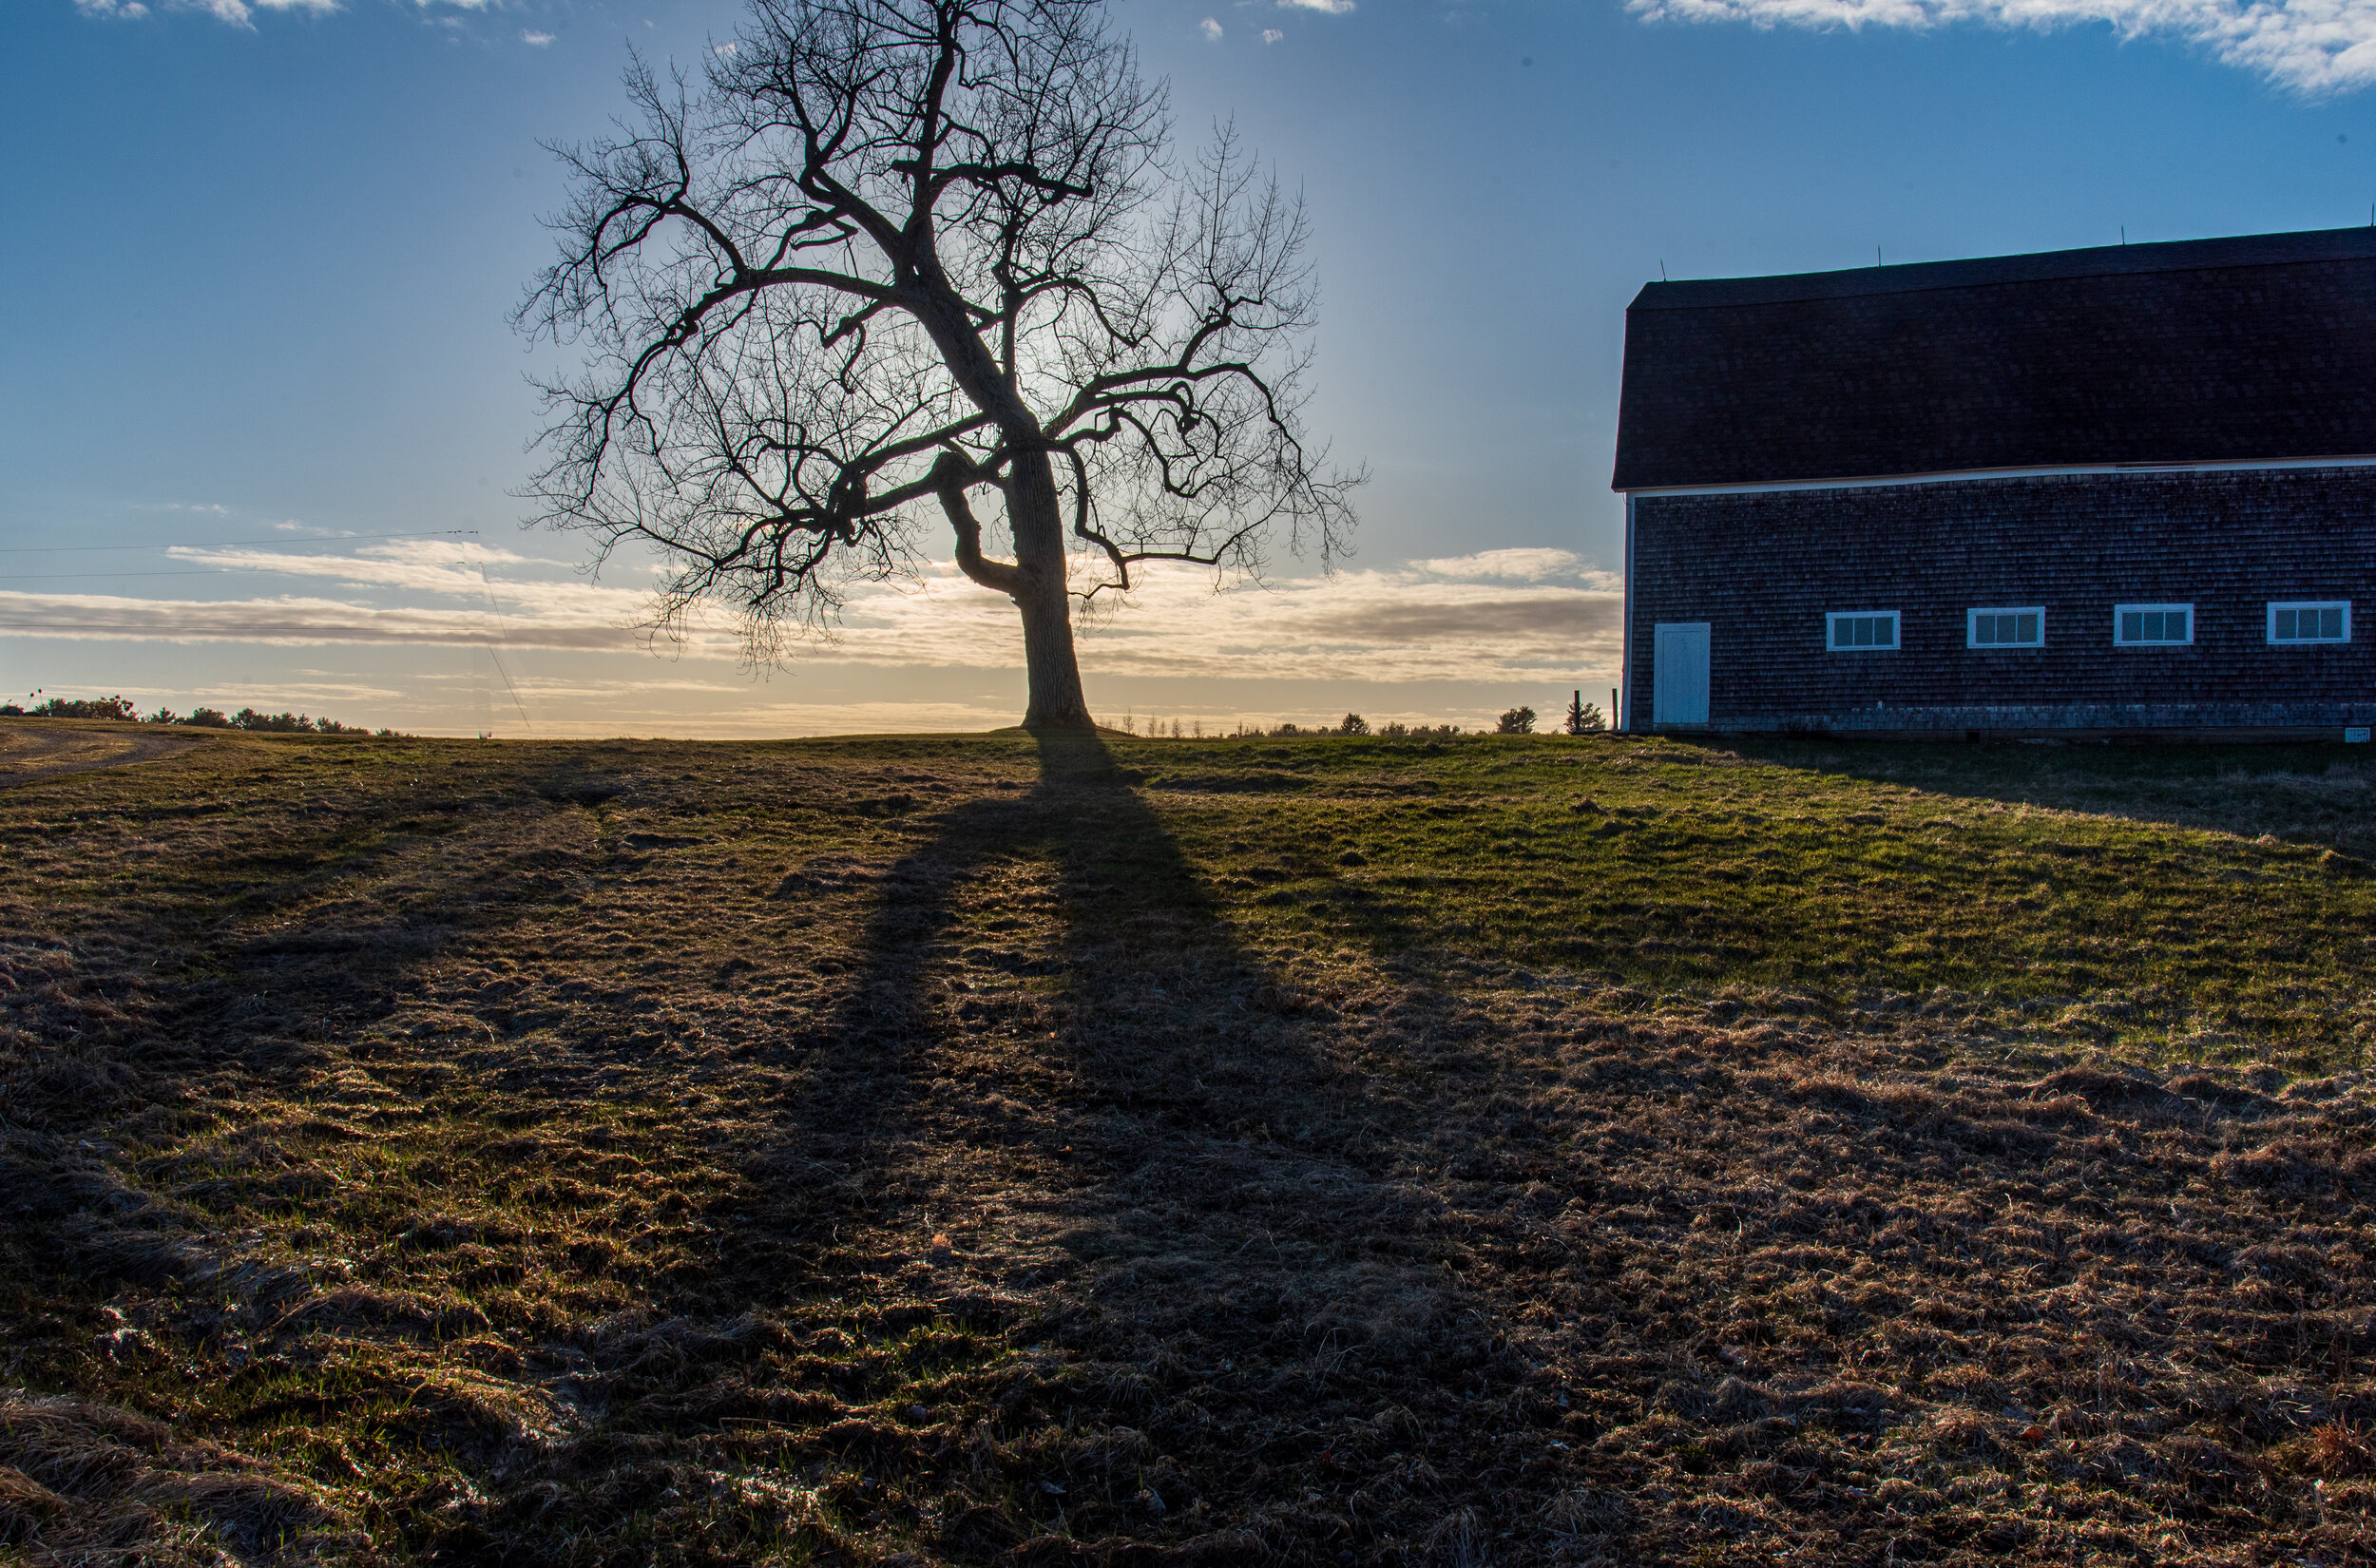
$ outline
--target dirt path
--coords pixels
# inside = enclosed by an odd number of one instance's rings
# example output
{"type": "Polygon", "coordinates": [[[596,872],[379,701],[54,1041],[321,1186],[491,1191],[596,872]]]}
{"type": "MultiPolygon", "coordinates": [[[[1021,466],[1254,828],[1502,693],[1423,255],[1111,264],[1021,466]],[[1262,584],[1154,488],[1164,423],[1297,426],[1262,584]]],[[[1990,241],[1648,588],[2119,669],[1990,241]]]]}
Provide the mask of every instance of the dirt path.
{"type": "Polygon", "coordinates": [[[206,736],[148,726],[82,724],[70,721],[12,718],[0,720],[0,790],[67,774],[144,762],[179,754],[190,746],[207,744],[206,736]]]}

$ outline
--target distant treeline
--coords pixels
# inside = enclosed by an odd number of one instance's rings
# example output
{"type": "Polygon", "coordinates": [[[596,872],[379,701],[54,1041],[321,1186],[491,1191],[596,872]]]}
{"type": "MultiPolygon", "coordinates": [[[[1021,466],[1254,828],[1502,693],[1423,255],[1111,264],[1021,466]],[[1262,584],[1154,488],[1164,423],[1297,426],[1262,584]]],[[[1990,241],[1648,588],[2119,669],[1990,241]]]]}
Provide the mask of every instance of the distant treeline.
{"type": "Polygon", "coordinates": [[[130,699],[116,696],[84,699],[50,698],[30,707],[12,701],[0,704],[0,716],[101,719],[262,733],[293,733],[395,736],[400,733],[392,729],[347,725],[327,717],[316,718],[285,711],[275,714],[245,706],[232,715],[209,707],[197,707],[185,716],[164,707],[143,717],[130,699]]]}
{"type": "Polygon", "coordinates": [[[1376,736],[1385,737],[1447,738],[1466,733],[1459,725],[1408,725],[1395,720],[1372,728],[1361,715],[1349,713],[1339,725],[1302,725],[1291,720],[1270,727],[1239,719],[1234,730],[1217,723],[1208,730],[1203,719],[1162,718],[1151,717],[1143,720],[1127,714],[1109,727],[1127,734],[1152,738],[1195,739],[1348,736],[1376,736]]]}
{"type": "Polygon", "coordinates": [[[1448,724],[1430,725],[1425,724],[1408,725],[1398,721],[1389,721],[1373,728],[1360,714],[1349,713],[1339,724],[1305,727],[1289,720],[1268,730],[1255,725],[1241,724],[1236,734],[1246,737],[1342,736],[1374,736],[1390,738],[1448,738],[1464,734],[1463,726],[1448,724]]]}
{"type": "MultiPolygon", "coordinates": [[[[1534,733],[1539,717],[1533,708],[1520,705],[1499,715],[1492,731],[1466,732],[1458,724],[1408,724],[1394,720],[1373,726],[1359,713],[1349,713],[1335,725],[1304,726],[1289,720],[1269,728],[1240,720],[1234,731],[1216,726],[1211,732],[1212,738],[1262,738],[1355,736],[1396,738],[1445,739],[1470,734],[1522,735],[1534,733]]],[[[1125,733],[1156,738],[1207,738],[1203,721],[1149,717],[1142,732],[1135,715],[1125,715],[1117,726],[1125,733]]],[[[1562,732],[1572,736],[1604,732],[1607,722],[1596,704],[1584,702],[1579,693],[1559,725],[1562,732]]]]}

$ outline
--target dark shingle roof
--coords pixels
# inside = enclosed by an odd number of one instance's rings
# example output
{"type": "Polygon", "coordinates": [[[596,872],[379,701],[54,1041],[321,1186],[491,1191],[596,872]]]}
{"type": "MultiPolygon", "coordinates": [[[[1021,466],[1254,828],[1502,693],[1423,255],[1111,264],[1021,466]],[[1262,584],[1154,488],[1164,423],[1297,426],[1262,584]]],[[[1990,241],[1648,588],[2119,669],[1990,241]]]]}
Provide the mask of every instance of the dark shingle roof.
{"type": "Polygon", "coordinates": [[[1781,277],[1647,284],[1629,308],[1615,488],[1866,477],[1991,468],[2376,455],[2376,227],[2094,249],[1781,277]]]}

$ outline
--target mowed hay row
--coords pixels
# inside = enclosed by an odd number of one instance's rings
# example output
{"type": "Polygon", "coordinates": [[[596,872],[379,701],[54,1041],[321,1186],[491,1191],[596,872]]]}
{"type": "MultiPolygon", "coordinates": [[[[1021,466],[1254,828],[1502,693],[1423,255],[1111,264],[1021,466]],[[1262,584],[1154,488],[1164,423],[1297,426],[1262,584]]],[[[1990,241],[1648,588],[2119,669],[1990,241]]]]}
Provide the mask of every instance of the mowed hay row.
{"type": "Polygon", "coordinates": [[[36,1559],[703,1561],[2364,1561],[2375,1425],[2365,1061],[2371,891],[2349,754],[1775,747],[1755,752],[1607,741],[488,743],[233,737],[174,758],[0,794],[0,1310],[10,1356],[0,1404],[0,1541],[36,1559]]]}

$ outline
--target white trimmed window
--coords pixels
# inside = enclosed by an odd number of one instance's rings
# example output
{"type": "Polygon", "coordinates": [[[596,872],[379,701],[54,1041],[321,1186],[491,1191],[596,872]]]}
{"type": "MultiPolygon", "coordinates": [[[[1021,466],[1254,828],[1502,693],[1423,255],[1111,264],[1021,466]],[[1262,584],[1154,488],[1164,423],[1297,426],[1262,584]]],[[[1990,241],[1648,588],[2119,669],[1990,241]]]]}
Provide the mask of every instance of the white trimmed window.
{"type": "Polygon", "coordinates": [[[2194,617],[2192,603],[2132,603],[2114,606],[2114,641],[2117,646],[2187,645],[2194,641],[2194,617]]]}
{"type": "Polygon", "coordinates": [[[2336,643],[2350,641],[2351,624],[2350,602],[2270,602],[2268,605],[2268,641],[2271,643],[2336,643]]]}
{"type": "Polygon", "coordinates": [[[1967,611],[1967,646],[1973,648],[2011,648],[2041,646],[2043,641],[2043,610],[2041,606],[1974,608],[1967,611]]]}
{"type": "Polygon", "coordinates": [[[1832,612],[1828,615],[1828,646],[1833,651],[1895,651],[1899,645],[1899,611],[1857,611],[1853,612],[1832,612]]]}

